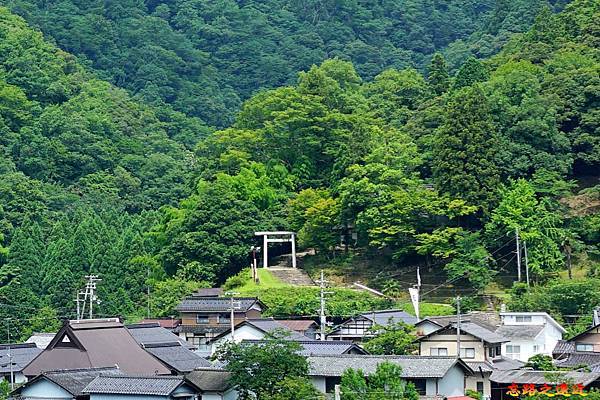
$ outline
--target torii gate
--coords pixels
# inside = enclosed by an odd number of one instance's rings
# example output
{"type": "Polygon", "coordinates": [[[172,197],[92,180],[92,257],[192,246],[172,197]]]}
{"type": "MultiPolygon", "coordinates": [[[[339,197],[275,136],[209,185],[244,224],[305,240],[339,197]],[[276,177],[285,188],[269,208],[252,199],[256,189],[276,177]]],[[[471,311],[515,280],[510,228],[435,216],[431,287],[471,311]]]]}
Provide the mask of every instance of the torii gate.
{"type": "Polygon", "coordinates": [[[297,269],[296,260],[296,250],[295,241],[296,233],[289,231],[266,231],[264,232],[255,232],[255,236],[263,236],[263,267],[268,269],[268,243],[280,243],[291,242],[292,252],[292,267],[297,269]],[[269,238],[270,235],[273,238],[269,238]]]}

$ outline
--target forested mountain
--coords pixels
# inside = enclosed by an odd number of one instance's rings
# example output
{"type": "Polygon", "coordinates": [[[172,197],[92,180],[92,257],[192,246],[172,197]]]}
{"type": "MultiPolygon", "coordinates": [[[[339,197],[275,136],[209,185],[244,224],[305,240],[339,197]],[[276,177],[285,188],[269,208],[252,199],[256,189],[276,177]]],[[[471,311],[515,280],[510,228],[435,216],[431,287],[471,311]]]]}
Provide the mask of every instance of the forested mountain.
{"type": "MultiPolygon", "coordinates": [[[[597,276],[600,247],[600,137],[598,112],[600,85],[600,4],[594,0],[574,0],[559,15],[544,7],[527,33],[514,35],[497,55],[493,48],[506,40],[509,30],[525,30],[526,21],[512,7],[538,7],[538,2],[414,2],[344,2],[208,2],[154,3],[130,2],[12,2],[11,7],[47,32],[47,40],[6,8],[0,10],[0,318],[12,317],[16,337],[53,326],[60,316],[73,317],[75,295],[88,272],[100,274],[98,316],[121,314],[132,320],[147,314],[147,286],[152,292],[151,315],[168,316],[178,299],[200,285],[218,284],[247,265],[253,230],[292,229],[299,232],[300,247],[314,247],[324,262],[334,254],[341,227],[352,226],[357,235],[356,253],[385,259],[387,269],[400,272],[418,263],[477,294],[515,270],[512,236],[516,228],[527,244],[533,289],[517,285],[513,291],[526,300],[513,307],[529,308],[565,269],[566,249],[589,276],[597,276]],[[483,36],[495,42],[481,58],[457,56],[456,49],[477,46],[483,36]],[[375,49],[359,57],[349,50],[357,39],[375,49]],[[393,10],[417,9],[410,24],[393,10]],[[455,72],[441,53],[431,54],[444,47],[448,59],[461,60],[455,72]],[[239,100],[248,96],[232,124],[227,124],[239,100]],[[440,22],[434,8],[453,16],[447,24],[440,22]],[[265,29],[269,26],[300,33],[296,36],[265,29]],[[208,129],[202,120],[227,126],[217,130],[208,129]],[[77,54],[78,58],[48,42],[53,38],[60,46],[77,54]],[[419,40],[408,40],[405,32],[413,32],[419,40]],[[195,63],[178,62],[184,55],[195,63]]],[[[595,302],[573,305],[577,312],[588,312],[595,302]]],[[[339,264],[351,262],[352,252],[335,258],[339,264]]]]}
{"type": "Polygon", "coordinates": [[[387,68],[425,67],[434,52],[446,49],[452,67],[457,67],[471,54],[483,57],[496,53],[513,33],[527,30],[539,10],[548,5],[560,9],[565,0],[460,0],[449,1],[429,0],[332,1],[328,0],[166,0],[87,1],[65,0],[5,0],[5,4],[55,41],[63,49],[76,55],[105,79],[152,104],[166,103],[189,115],[199,117],[210,124],[222,127],[230,124],[242,101],[261,88],[271,88],[294,83],[298,72],[329,58],[351,60],[362,79],[370,79],[387,68]]]}

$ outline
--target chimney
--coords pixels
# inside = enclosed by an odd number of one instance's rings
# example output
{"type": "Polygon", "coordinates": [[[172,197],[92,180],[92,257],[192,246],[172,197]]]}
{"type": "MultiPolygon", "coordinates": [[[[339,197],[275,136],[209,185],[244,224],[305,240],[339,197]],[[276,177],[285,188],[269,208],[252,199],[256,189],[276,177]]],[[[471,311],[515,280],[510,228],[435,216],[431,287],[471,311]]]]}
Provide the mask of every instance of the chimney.
{"type": "Polygon", "coordinates": [[[600,318],[598,308],[597,306],[593,311],[593,325],[594,327],[600,325],[600,318]]]}
{"type": "Polygon", "coordinates": [[[506,311],[506,304],[502,303],[500,306],[500,312],[505,313],[506,311]]]}

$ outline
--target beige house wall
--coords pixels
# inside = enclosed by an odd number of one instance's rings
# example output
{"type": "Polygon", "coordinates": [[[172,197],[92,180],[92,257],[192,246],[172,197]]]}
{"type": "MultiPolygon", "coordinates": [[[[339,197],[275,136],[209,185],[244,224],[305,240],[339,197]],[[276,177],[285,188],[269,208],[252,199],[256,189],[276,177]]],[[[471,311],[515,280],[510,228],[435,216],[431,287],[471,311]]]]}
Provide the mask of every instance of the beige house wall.
{"type": "MultiPolygon", "coordinates": [[[[457,356],[457,339],[456,335],[434,335],[429,338],[423,339],[420,342],[420,354],[424,356],[430,356],[432,348],[447,348],[448,356],[457,356]]],[[[466,358],[462,357],[463,360],[468,362],[477,361],[485,361],[486,359],[485,349],[482,341],[470,335],[465,334],[461,334],[461,349],[471,348],[475,348],[475,358],[466,358]]]]}

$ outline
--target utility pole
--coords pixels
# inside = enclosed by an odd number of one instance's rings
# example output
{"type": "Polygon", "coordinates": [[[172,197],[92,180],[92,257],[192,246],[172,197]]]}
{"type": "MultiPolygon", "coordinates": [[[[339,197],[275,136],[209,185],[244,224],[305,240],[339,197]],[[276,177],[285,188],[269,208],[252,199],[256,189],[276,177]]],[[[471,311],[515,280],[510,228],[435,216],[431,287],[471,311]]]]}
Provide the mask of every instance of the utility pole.
{"type": "Polygon", "coordinates": [[[10,341],[11,343],[10,332],[10,318],[6,318],[7,330],[7,334],[8,342],[7,340],[8,345],[7,354],[9,363],[10,377],[10,383],[11,391],[14,391],[14,376],[13,363],[13,359],[11,351],[11,346],[10,341]]]}
{"type": "Polygon", "coordinates": [[[529,287],[530,284],[529,270],[528,263],[528,254],[527,249],[526,242],[524,239],[523,243],[524,251],[524,256],[526,275],[526,282],[529,287]]]}
{"type": "Polygon", "coordinates": [[[230,322],[231,336],[232,342],[235,342],[235,310],[237,310],[241,309],[241,302],[239,301],[234,301],[234,296],[240,294],[237,292],[228,292],[224,294],[231,296],[230,297],[230,322]]]}
{"type": "Polygon", "coordinates": [[[325,334],[327,322],[326,319],[326,299],[325,295],[333,292],[325,292],[326,284],[330,282],[324,279],[324,273],[322,269],[321,271],[320,280],[316,281],[318,282],[320,287],[320,308],[319,312],[320,318],[320,340],[325,341],[326,339],[325,334]]]}
{"type": "Polygon", "coordinates": [[[456,296],[457,314],[457,338],[456,336],[457,344],[457,358],[460,358],[461,350],[461,338],[460,340],[461,334],[461,321],[460,300],[461,300],[460,296],[456,296]]]}
{"type": "MultiPolygon", "coordinates": [[[[94,293],[97,287],[96,284],[102,280],[98,278],[98,275],[87,275],[88,282],[86,285],[86,296],[89,300],[89,319],[93,319],[93,304],[95,301],[99,304],[97,297],[94,293]]],[[[83,319],[83,314],[82,317],[83,319]]]]}
{"type": "Polygon", "coordinates": [[[516,249],[518,273],[518,280],[520,283],[522,279],[521,274],[521,252],[520,248],[519,231],[519,227],[515,228],[516,242],[516,249]]]}
{"type": "Polygon", "coordinates": [[[77,315],[76,319],[79,320],[80,318],[80,296],[81,292],[79,291],[78,290],[76,297],[76,315],[77,315]]]}

